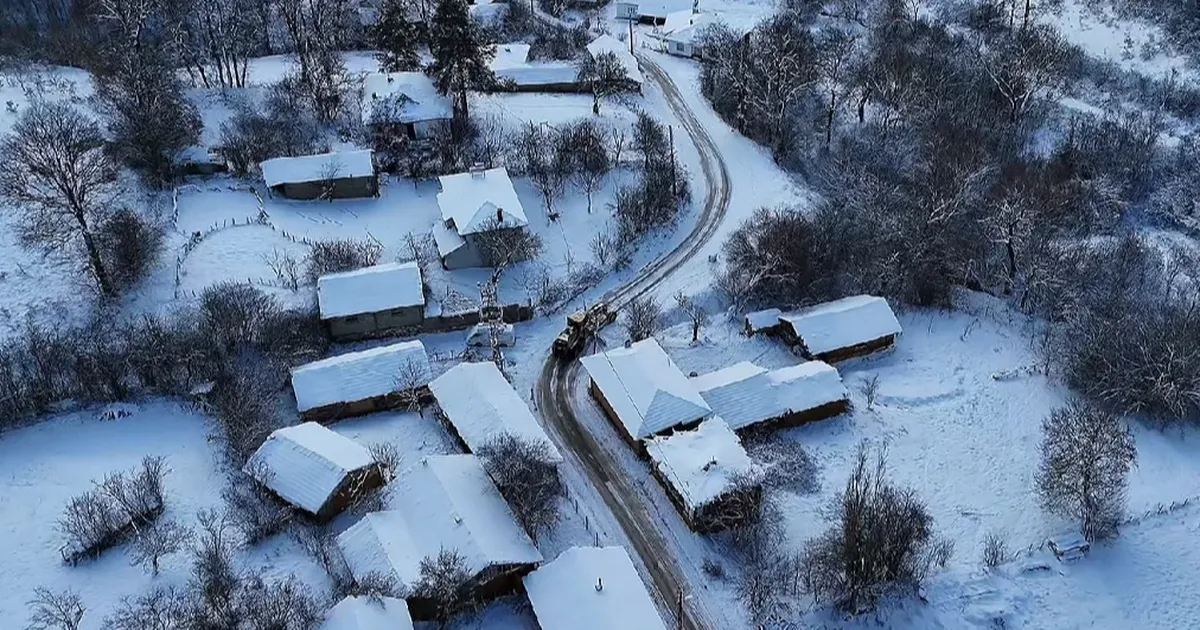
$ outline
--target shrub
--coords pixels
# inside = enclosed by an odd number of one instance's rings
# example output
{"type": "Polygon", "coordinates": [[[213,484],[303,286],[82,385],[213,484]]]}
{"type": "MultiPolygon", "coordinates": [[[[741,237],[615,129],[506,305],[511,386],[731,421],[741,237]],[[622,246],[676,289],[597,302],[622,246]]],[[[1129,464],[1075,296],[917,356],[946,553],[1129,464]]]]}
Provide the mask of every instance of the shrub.
{"type": "Polygon", "coordinates": [[[160,515],[164,505],[163,480],[166,474],[165,460],[160,457],[145,457],[140,468],[128,473],[120,471],[106,475],[103,481],[87,492],[71,499],[58,523],[59,530],[68,539],[63,551],[65,559],[72,562],[86,556],[95,555],[119,543],[131,532],[150,523],[160,515]]]}
{"type": "Polygon", "coordinates": [[[995,568],[1003,564],[1009,560],[1010,554],[1006,541],[1002,535],[996,532],[992,532],[985,537],[982,555],[982,561],[985,567],[990,568],[995,568]]]}
{"type": "Polygon", "coordinates": [[[200,312],[204,331],[213,340],[211,344],[219,350],[228,351],[240,345],[256,343],[265,322],[275,316],[279,309],[277,302],[270,296],[250,285],[226,281],[207,287],[200,296],[200,312]]]}
{"type": "Polygon", "coordinates": [[[128,289],[136,285],[152,268],[162,250],[162,233],[159,227],[152,224],[136,212],[127,208],[122,208],[111,214],[99,228],[97,236],[102,259],[112,282],[120,290],[128,289]]]}
{"type": "Polygon", "coordinates": [[[314,244],[307,259],[306,272],[310,282],[314,282],[321,276],[329,274],[353,270],[374,265],[378,262],[382,253],[382,246],[376,242],[350,239],[321,240],[314,244]]]}
{"type": "Polygon", "coordinates": [[[270,492],[263,485],[270,477],[272,473],[256,461],[249,471],[232,470],[227,477],[227,484],[221,495],[227,505],[227,516],[232,525],[242,536],[246,544],[254,545],[283,530],[292,520],[293,510],[270,492]]]}
{"type": "Polygon", "coordinates": [[[630,340],[636,342],[649,338],[657,331],[661,323],[662,307],[651,295],[632,299],[625,307],[622,322],[630,340]]]}

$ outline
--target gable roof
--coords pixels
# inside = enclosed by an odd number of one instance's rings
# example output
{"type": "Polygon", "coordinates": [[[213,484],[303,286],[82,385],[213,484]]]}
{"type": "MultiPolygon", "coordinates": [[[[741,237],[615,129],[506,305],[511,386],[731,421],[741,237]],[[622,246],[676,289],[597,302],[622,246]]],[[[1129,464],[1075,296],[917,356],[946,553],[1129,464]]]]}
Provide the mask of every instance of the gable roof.
{"type": "Polygon", "coordinates": [[[705,391],[744,380],[763,373],[767,370],[749,361],[743,361],[714,371],[690,377],[690,381],[703,396],[705,391]]]}
{"type": "Polygon", "coordinates": [[[712,410],[689,380],[679,369],[653,337],[624,347],[595,354],[581,359],[584,367],[628,433],[636,440],[709,416],[712,410]]]}
{"type": "Polygon", "coordinates": [[[697,428],[647,440],[647,451],[656,468],[677,491],[689,507],[696,509],[716,499],[729,490],[738,476],[752,474],[754,466],[737,435],[723,419],[714,416],[700,424],[697,428]]]}
{"type": "Polygon", "coordinates": [[[456,551],[463,556],[470,571],[475,574],[491,566],[537,564],[543,558],[515,519],[509,507],[491,481],[479,460],[473,455],[428,456],[400,474],[392,484],[389,510],[371,513],[337,537],[337,543],[353,575],[358,578],[371,573],[393,574],[401,585],[411,587],[420,581],[420,560],[436,555],[443,549],[456,551]]]}
{"type": "Polygon", "coordinates": [[[444,413],[470,451],[477,452],[493,439],[505,433],[534,442],[544,444],[547,452],[554,461],[562,461],[562,457],[517,392],[493,363],[489,362],[460,363],[428,384],[444,413]]]}
{"type": "Polygon", "coordinates": [[[398,389],[400,377],[410,370],[417,381],[416,385],[425,385],[432,376],[429,361],[423,344],[418,340],[411,340],[331,357],[292,368],[292,385],[300,412],[340,403],[354,402],[388,394],[398,389]]]}
{"type": "Polygon", "coordinates": [[[627,44],[608,34],[602,34],[587,45],[588,52],[594,58],[604,53],[609,52],[613,53],[624,68],[629,79],[638,84],[644,83],[644,78],[642,74],[636,57],[631,53],[627,44]]]}
{"type": "Polygon", "coordinates": [[[527,226],[528,222],[523,208],[505,168],[501,167],[488,170],[462,173],[440,177],[441,191],[436,197],[444,220],[453,221],[455,231],[462,236],[500,227],[507,228],[527,226]]]}
{"type": "Polygon", "coordinates": [[[274,431],[252,456],[244,468],[246,472],[286,501],[312,514],[318,514],[350,473],[373,465],[374,461],[365,447],[314,422],[308,422],[274,431]]]}
{"type": "Polygon", "coordinates": [[[439,93],[430,78],[422,72],[397,72],[393,73],[374,73],[364,76],[363,120],[368,123],[410,123],[437,120],[450,120],[453,115],[451,102],[447,97],[439,93]]]}
{"type": "Polygon", "coordinates": [[[359,150],[355,151],[326,153],[306,156],[273,158],[262,162],[260,166],[266,186],[273,187],[282,184],[316,182],[327,180],[332,175],[334,179],[374,176],[374,168],[371,150],[359,150]]]}
{"type": "Polygon", "coordinates": [[[857,295],[829,302],[796,312],[780,315],[780,321],[791,328],[810,353],[818,354],[853,346],[900,333],[902,329],[892,310],[884,298],[867,295],[857,295]]]}
{"type": "Polygon", "coordinates": [[[385,311],[398,308],[423,305],[425,301],[421,271],[417,261],[402,263],[391,263],[372,266],[350,271],[325,275],[317,279],[317,296],[321,319],[325,319],[385,311]]]}
{"type": "Polygon", "coordinates": [[[413,630],[414,626],[407,604],[404,600],[390,597],[375,598],[362,596],[347,596],[340,601],[326,614],[322,624],[317,630],[413,630]]]}
{"type": "Polygon", "coordinates": [[[585,548],[573,547],[563,552],[555,559],[525,576],[523,583],[541,630],[667,630],[662,618],[624,547],[585,548]]]}
{"type": "Polygon", "coordinates": [[[713,381],[712,386],[701,390],[701,395],[718,415],[735,431],[766,420],[819,407],[823,405],[847,399],[848,393],[836,369],[820,361],[810,361],[801,364],[771,371],[763,371],[753,374],[746,372],[745,377],[724,382],[713,381]]]}

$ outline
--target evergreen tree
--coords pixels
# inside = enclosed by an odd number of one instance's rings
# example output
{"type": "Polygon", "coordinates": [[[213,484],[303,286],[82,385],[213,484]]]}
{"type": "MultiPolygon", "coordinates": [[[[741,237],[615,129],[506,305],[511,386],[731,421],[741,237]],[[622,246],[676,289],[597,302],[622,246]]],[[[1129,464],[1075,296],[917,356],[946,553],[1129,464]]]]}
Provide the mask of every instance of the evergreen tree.
{"type": "Polygon", "coordinates": [[[467,93],[468,89],[486,89],[495,84],[496,77],[489,67],[489,62],[496,52],[494,46],[487,44],[479,28],[470,17],[465,0],[439,0],[436,11],[430,37],[430,48],[434,60],[426,69],[440,93],[453,96],[456,101],[455,112],[462,121],[468,118],[467,93]]]}
{"type": "Polygon", "coordinates": [[[378,51],[376,55],[382,70],[386,72],[399,72],[419,69],[419,56],[417,50],[420,39],[420,34],[416,23],[412,20],[413,14],[408,0],[385,0],[380,10],[380,17],[378,23],[371,27],[369,34],[373,45],[378,51]]]}

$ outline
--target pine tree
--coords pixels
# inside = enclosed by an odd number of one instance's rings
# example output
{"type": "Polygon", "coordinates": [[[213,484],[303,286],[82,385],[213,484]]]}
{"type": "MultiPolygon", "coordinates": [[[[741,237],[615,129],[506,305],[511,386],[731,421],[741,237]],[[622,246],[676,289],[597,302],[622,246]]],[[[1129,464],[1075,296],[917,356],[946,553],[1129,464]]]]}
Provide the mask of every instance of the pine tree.
{"type": "Polygon", "coordinates": [[[420,39],[417,25],[412,20],[412,10],[407,0],[385,0],[382,6],[379,21],[370,30],[371,41],[378,51],[376,55],[382,70],[386,72],[396,72],[418,70],[420,63],[417,49],[420,39]]]}
{"type": "Polygon", "coordinates": [[[430,37],[430,48],[434,60],[426,69],[440,92],[446,95],[453,95],[456,100],[456,113],[464,120],[468,118],[467,89],[486,89],[495,84],[496,79],[488,64],[495,53],[494,46],[486,43],[480,30],[470,17],[465,0],[439,0],[430,37]]]}

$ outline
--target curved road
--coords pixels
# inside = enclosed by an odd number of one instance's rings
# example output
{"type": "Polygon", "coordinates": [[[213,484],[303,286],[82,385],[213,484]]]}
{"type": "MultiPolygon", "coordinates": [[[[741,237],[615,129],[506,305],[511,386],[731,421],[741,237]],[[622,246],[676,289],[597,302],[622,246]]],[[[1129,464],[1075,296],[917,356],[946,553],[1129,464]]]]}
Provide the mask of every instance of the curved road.
{"type": "MultiPolygon", "coordinates": [[[[578,420],[572,407],[579,363],[562,361],[552,354],[546,360],[536,388],[537,405],[550,429],[577,458],[589,479],[616,518],[637,555],[650,574],[653,588],[668,607],[674,609],[686,591],[687,580],[677,561],[677,551],[657,523],[653,512],[621,465],[578,420]]],[[[643,71],[662,91],[670,107],[698,150],[706,183],[703,208],[694,228],[676,248],[651,264],[630,282],[611,291],[601,298],[615,309],[650,291],[695,256],[711,238],[724,219],[730,198],[730,187],[727,167],[714,142],[690,109],[671,78],[653,61],[638,55],[643,71]]],[[[694,630],[717,630],[701,611],[685,605],[679,627],[694,630]]]]}

